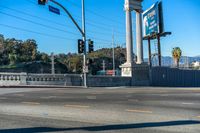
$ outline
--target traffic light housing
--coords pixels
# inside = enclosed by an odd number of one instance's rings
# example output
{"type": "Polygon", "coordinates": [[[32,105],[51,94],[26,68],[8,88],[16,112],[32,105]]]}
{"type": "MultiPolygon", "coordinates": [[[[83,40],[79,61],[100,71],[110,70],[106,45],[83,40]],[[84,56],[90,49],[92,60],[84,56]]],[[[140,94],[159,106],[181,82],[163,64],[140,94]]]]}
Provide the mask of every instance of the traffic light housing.
{"type": "Polygon", "coordinates": [[[40,5],[44,5],[49,1],[47,0],[38,0],[38,4],[40,5]]]}
{"type": "Polygon", "coordinates": [[[83,40],[79,39],[78,42],[78,52],[79,54],[84,53],[84,50],[85,44],[83,40]]]}
{"type": "Polygon", "coordinates": [[[89,49],[89,53],[93,52],[94,50],[94,42],[92,40],[88,40],[89,49]]]}

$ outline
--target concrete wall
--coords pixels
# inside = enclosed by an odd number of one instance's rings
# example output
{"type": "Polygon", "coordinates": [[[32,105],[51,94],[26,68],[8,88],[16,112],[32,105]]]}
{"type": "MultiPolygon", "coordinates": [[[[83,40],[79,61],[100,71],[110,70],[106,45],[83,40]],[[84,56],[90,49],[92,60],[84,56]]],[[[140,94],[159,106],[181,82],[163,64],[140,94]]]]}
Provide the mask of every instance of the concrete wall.
{"type": "Polygon", "coordinates": [[[56,75],[48,74],[28,74],[27,77],[26,82],[27,80],[27,85],[53,85],[70,86],[81,86],[81,81],[82,83],[81,77],[80,75],[64,74],[54,74],[56,75]]]}
{"type": "MultiPolygon", "coordinates": [[[[83,84],[83,79],[82,75],[76,74],[77,75],[69,74],[54,74],[56,75],[48,74],[37,74],[17,73],[0,73],[0,86],[10,86],[29,85],[50,85],[69,86],[82,86],[83,84]]],[[[148,85],[149,81],[150,80],[147,80],[148,77],[146,76],[147,74],[144,76],[142,76],[140,75],[145,73],[142,71],[138,72],[135,72],[135,75],[139,77],[136,78],[116,76],[88,76],[87,83],[89,87],[109,87],[124,86],[143,85],[141,86],[148,85]]]]}
{"type": "Polygon", "coordinates": [[[97,87],[107,87],[122,86],[131,86],[132,79],[130,77],[126,77],[116,76],[115,77],[111,76],[88,76],[88,86],[92,87],[96,86],[97,87]]]}

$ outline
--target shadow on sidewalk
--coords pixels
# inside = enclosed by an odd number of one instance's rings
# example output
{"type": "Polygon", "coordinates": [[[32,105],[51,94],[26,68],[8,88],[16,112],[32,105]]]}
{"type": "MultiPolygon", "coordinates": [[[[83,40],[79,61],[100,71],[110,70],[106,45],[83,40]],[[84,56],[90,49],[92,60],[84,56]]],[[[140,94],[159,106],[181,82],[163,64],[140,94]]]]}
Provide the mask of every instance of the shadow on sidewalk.
{"type": "Polygon", "coordinates": [[[36,133],[49,132],[53,132],[70,131],[104,131],[119,130],[132,129],[143,128],[160,127],[174,126],[189,125],[195,125],[200,124],[200,121],[187,120],[183,120],[181,121],[177,121],[159,122],[142,123],[130,124],[123,124],[113,125],[95,126],[82,127],[64,128],[59,128],[41,127],[26,128],[8,129],[0,129],[0,133],[36,133]]]}

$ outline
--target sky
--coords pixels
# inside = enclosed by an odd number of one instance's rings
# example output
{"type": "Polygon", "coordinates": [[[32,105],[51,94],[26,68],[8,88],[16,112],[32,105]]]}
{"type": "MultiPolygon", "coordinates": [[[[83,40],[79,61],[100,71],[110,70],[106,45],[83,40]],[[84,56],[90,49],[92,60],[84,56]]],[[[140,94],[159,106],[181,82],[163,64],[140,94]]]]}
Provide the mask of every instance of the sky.
{"type": "MultiPolygon", "coordinates": [[[[70,52],[72,53],[77,52],[77,40],[81,38],[81,34],[66,14],[57,6],[50,2],[45,6],[38,5],[36,0],[0,0],[0,34],[3,34],[5,38],[15,38],[20,40],[33,39],[37,41],[39,51],[49,53],[53,52],[56,53],[66,53],[70,52]],[[51,5],[60,9],[61,11],[61,16],[48,11],[48,5],[51,5]]],[[[163,0],[164,26],[166,32],[170,31],[173,35],[161,39],[162,56],[171,56],[171,52],[172,48],[177,46],[181,48],[184,56],[196,56],[200,55],[200,45],[199,41],[200,37],[200,0],[163,0]]],[[[125,23],[124,0],[85,0],[86,12],[86,29],[87,39],[93,39],[95,49],[106,48],[112,48],[112,36],[114,35],[115,46],[121,46],[125,47],[125,23]]],[[[81,28],[81,0],[56,0],[67,8],[81,28]]],[[[143,4],[143,10],[147,9],[158,0],[144,0],[143,4]]],[[[135,12],[132,12],[133,20],[133,26],[134,52],[136,52],[135,33],[135,12]]],[[[148,53],[146,40],[144,43],[144,56],[147,57],[148,53]]],[[[154,41],[152,41],[152,47],[154,47],[154,41]]]]}

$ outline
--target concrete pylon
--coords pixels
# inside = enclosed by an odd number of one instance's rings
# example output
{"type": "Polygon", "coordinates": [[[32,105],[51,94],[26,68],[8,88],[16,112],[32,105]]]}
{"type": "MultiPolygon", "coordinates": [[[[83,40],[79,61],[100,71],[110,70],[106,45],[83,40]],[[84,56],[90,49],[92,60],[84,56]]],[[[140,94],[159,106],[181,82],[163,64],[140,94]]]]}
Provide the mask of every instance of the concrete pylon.
{"type": "Polygon", "coordinates": [[[132,17],[131,13],[132,9],[131,11],[129,4],[129,0],[125,0],[125,4],[124,8],[126,13],[126,53],[127,51],[126,58],[126,63],[121,65],[120,68],[121,66],[122,72],[122,76],[128,77],[132,77],[133,57],[132,59],[133,55],[133,44],[132,29],[132,17]]]}
{"type": "Polygon", "coordinates": [[[126,63],[128,64],[132,64],[133,58],[132,60],[133,48],[133,44],[132,29],[132,21],[131,10],[130,12],[127,8],[126,13],[126,47],[127,55],[127,59],[126,63]]]}
{"type": "Polygon", "coordinates": [[[143,62],[143,45],[142,30],[142,11],[140,10],[136,10],[136,38],[137,52],[137,62],[135,63],[140,64],[144,63],[143,62]]]}
{"type": "Polygon", "coordinates": [[[134,67],[138,67],[137,66],[133,61],[133,45],[132,28],[132,18],[131,13],[132,11],[136,11],[136,33],[137,51],[137,57],[138,55],[137,62],[138,64],[142,64],[143,62],[143,51],[142,34],[142,13],[141,15],[142,8],[142,4],[143,0],[125,0],[125,4],[124,6],[126,14],[126,48],[127,54],[126,63],[120,66],[122,71],[122,76],[127,77],[132,77],[133,75],[134,67]]]}

